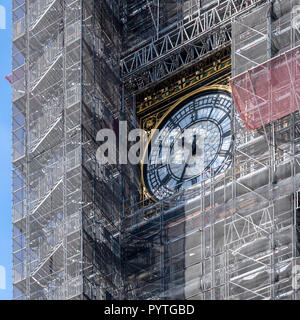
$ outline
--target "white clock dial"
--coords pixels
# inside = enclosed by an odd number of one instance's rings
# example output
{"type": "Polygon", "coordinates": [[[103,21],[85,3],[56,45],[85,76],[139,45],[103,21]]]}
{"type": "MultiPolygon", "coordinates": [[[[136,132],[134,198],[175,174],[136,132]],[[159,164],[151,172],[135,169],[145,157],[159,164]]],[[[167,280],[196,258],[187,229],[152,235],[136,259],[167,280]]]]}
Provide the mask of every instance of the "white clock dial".
{"type": "Polygon", "coordinates": [[[224,170],[230,163],[232,141],[231,140],[231,114],[232,100],[231,96],[227,91],[207,90],[185,101],[177,106],[165,119],[159,126],[159,134],[154,137],[151,141],[148,152],[148,161],[143,166],[144,181],[148,190],[155,199],[160,200],[177,192],[185,189],[224,170]],[[189,144],[190,149],[184,147],[189,144]]]}

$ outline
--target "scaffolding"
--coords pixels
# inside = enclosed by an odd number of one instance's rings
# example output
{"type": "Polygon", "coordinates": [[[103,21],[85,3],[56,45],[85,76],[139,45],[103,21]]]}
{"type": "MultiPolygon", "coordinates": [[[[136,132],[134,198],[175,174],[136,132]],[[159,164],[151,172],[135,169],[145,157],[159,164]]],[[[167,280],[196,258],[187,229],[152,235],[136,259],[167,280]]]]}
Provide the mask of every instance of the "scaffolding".
{"type": "MultiPolygon", "coordinates": [[[[295,26],[298,1],[265,1],[255,10],[234,19],[232,25],[232,62],[233,76],[232,83],[233,97],[237,108],[232,111],[232,135],[234,139],[231,168],[225,172],[212,177],[183,192],[145,207],[141,203],[127,208],[124,223],[125,237],[124,258],[127,262],[125,275],[127,296],[132,299],[180,299],[219,300],[229,299],[238,300],[252,299],[275,300],[288,300],[299,299],[299,286],[296,281],[300,263],[299,254],[299,218],[300,132],[300,117],[297,104],[298,91],[293,90],[292,84],[298,85],[291,77],[277,81],[275,91],[288,93],[291,97],[277,108],[275,99],[263,96],[269,105],[269,118],[257,116],[263,105],[259,99],[262,92],[261,71],[266,69],[275,74],[277,65],[287,68],[286,56],[288,61],[293,61],[293,75],[297,72],[298,60],[292,58],[298,55],[299,30],[295,26]],[[256,121],[254,127],[245,115],[249,110],[241,93],[245,88],[242,82],[246,77],[249,85],[251,77],[260,80],[250,94],[256,113],[251,119],[256,121]],[[284,106],[283,114],[272,114],[276,108],[281,110],[284,106]]],[[[266,81],[264,93],[269,92],[266,81]]]]}
{"type": "MultiPolygon", "coordinates": [[[[12,100],[13,178],[13,299],[283,299],[300,299],[296,281],[300,262],[300,117],[298,109],[299,87],[293,88],[291,80],[298,70],[299,25],[297,18],[299,6],[298,1],[236,0],[160,0],[126,1],[112,0],[13,0],[12,100]],[[111,127],[117,132],[119,120],[127,120],[129,130],[138,126],[136,115],[136,93],[176,73],[229,46],[232,50],[233,96],[237,108],[232,110],[233,159],[227,172],[201,179],[201,183],[171,197],[149,205],[138,202],[140,174],[136,165],[99,165],[96,158],[98,130],[111,127]],[[292,78],[283,84],[287,93],[294,92],[286,108],[286,113],[273,117],[274,105],[268,99],[268,117],[257,117],[262,105],[255,90],[247,88],[249,97],[240,95],[249,81],[242,81],[247,73],[249,79],[261,70],[272,70],[273,65],[286,67],[285,60],[292,61],[292,78]],[[238,101],[252,102],[255,125],[250,124],[245,106],[238,101]]],[[[280,80],[275,91],[280,92],[280,80]]]]}
{"type": "Polygon", "coordinates": [[[257,0],[207,0],[203,1],[187,0],[155,0],[153,1],[142,1],[144,5],[138,6],[141,1],[128,1],[132,5],[123,8],[124,14],[126,41],[130,48],[125,47],[121,61],[121,71],[127,87],[131,90],[141,90],[157,81],[165,79],[173,74],[194,64],[201,59],[214,54],[220,50],[231,46],[231,20],[235,17],[245,14],[265,1],[257,0]],[[144,24],[135,23],[140,20],[144,24]]]}
{"type": "Polygon", "coordinates": [[[121,110],[121,83],[119,77],[119,55],[121,43],[121,30],[119,12],[119,1],[73,0],[13,0],[13,7],[12,97],[13,103],[13,291],[13,299],[112,299],[121,296],[120,220],[122,215],[123,193],[128,180],[119,166],[100,166],[96,160],[96,152],[99,145],[95,136],[100,129],[115,126],[118,122],[121,110]]]}

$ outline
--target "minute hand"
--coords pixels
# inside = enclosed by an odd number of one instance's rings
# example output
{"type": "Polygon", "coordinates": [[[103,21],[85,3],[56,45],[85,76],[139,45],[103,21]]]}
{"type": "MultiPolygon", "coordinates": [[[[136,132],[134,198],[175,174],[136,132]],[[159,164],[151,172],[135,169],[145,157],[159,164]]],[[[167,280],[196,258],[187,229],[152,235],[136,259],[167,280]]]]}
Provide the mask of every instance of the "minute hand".
{"type": "Polygon", "coordinates": [[[176,189],[180,189],[177,187],[182,184],[182,180],[185,175],[186,170],[189,164],[190,159],[192,155],[192,153],[190,150],[189,153],[187,161],[184,166],[184,168],[181,176],[179,180],[180,181],[177,181],[176,185],[176,189]]]}

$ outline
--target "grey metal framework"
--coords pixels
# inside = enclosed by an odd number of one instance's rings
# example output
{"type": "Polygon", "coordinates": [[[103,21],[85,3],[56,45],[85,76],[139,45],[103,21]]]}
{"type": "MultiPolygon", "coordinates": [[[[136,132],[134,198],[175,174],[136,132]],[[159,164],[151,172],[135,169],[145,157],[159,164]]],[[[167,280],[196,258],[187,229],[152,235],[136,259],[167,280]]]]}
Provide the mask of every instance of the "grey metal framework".
{"type": "Polygon", "coordinates": [[[290,25],[292,10],[298,1],[275,1],[274,7],[277,17],[269,17],[271,1],[265,0],[109,0],[13,0],[12,100],[13,176],[13,299],[151,299],[174,298],[197,299],[300,299],[295,281],[299,267],[300,161],[300,118],[297,112],[254,131],[247,130],[236,112],[232,109],[232,127],[235,140],[231,168],[224,173],[201,180],[200,184],[184,192],[146,207],[137,202],[139,175],[137,167],[121,165],[100,166],[96,160],[97,134],[101,128],[118,128],[118,120],[128,120],[128,129],[136,127],[135,106],[135,93],[177,72],[226,46],[232,45],[233,76],[271,58],[272,38],[277,36],[279,53],[299,44],[299,33],[290,25]],[[293,35],[287,44],[281,42],[285,32],[293,35]],[[253,17],[259,17],[261,22],[253,26],[253,17]],[[245,38],[252,46],[244,48],[245,38]],[[252,55],[262,58],[256,62],[252,55]]]}
{"type": "MultiPolygon", "coordinates": [[[[231,22],[234,17],[244,14],[262,2],[266,2],[259,0],[229,0],[207,1],[183,1],[153,0],[151,8],[148,1],[143,1],[145,5],[140,7],[139,11],[135,7],[128,9],[129,13],[138,11],[134,16],[136,20],[137,13],[141,15],[143,11],[157,12],[156,18],[148,22],[154,24],[156,32],[150,33],[151,37],[137,44],[134,43],[132,47],[121,60],[122,75],[129,87],[140,90],[156,81],[163,79],[186,67],[193,64],[208,55],[212,54],[225,47],[231,45],[231,22]],[[175,17],[165,17],[168,23],[166,28],[164,24],[160,25],[158,21],[165,16],[164,9],[168,12],[173,9],[176,13],[175,17]]],[[[138,31],[134,29],[129,31],[134,35],[138,31]]]]}
{"type": "Polygon", "coordinates": [[[13,0],[13,187],[13,299],[108,299],[120,295],[121,279],[119,229],[126,181],[134,182],[133,171],[131,177],[125,178],[126,172],[117,166],[100,167],[96,160],[97,143],[96,136],[100,128],[114,127],[117,122],[116,116],[120,110],[121,96],[119,73],[119,56],[121,43],[118,1],[74,0],[13,0]]]}
{"type": "MultiPolygon", "coordinates": [[[[299,239],[300,141],[299,130],[300,120],[298,111],[267,125],[262,121],[259,129],[251,131],[246,128],[237,111],[232,109],[232,132],[234,143],[231,168],[222,174],[214,175],[191,188],[147,207],[140,203],[126,209],[124,221],[124,259],[126,263],[125,280],[127,297],[134,299],[198,299],[203,300],[250,299],[299,299],[299,239]]],[[[297,16],[298,1],[261,1],[257,9],[236,17],[232,20],[232,60],[233,76],[237,76],[247,70],[269,60],[272,56],[280,54],[299,45],[300,34],[298,28],[292,23],[297,16]]],[[[139,69],[147,66],[146,60],[139,60],[139,65],[132,64],[132,79],[139,76],[139,69]]],[[[134,59],[139,56],[132,54],[129,58],[134,59]]]]}

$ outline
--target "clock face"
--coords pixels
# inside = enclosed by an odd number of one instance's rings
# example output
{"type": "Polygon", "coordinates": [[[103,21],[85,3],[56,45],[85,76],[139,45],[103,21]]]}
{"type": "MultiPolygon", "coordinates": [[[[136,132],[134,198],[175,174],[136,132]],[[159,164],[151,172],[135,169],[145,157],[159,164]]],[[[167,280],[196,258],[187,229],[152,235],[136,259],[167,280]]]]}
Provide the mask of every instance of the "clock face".
{"type": "Polygon", "coordinates": [[[195,95],[189,99],[182,102],[172,111],[168,115],[160,124],[157,131],[153,134],[147,155],[148,159],[143,163],[143,175],[146,186],[151,196],[158,200],[165,198],[179,191],[181,191],[210,177],[219,173],[228,167],[230,163],[232,142],[231,139],[231,114],[232,100],[231,96],[227,91],[213,90],[208,90],[195,95]]]}

